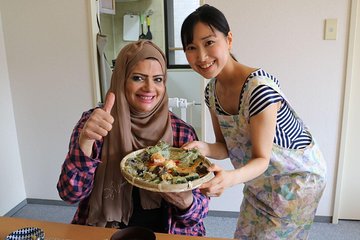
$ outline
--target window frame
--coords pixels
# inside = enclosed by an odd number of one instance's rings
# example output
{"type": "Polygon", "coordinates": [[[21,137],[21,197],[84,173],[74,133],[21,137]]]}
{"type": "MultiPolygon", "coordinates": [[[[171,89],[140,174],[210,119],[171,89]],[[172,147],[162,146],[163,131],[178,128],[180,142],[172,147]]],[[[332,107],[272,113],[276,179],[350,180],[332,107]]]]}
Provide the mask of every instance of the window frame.
{"type": "Polygon", "coordinates": [[[174,29],[170,28],[169,24],[175,25],[174,24],[174,13],[172,12],[169,13],[168,8],[172,6],[173,1],[171,0],[164,0],[164,10],[165,30],[165,52],[167,60],[167,68],[170,69],[191,69],[190,65],[188,64],[174,64],[173,61],[169,61],[173,58],[169,55],[172,53],[175,53],[175,51],[183,51],[182,46],[181,49],[169,49],[175,47],[171,46],[170,45],[170,41],[174,42],[173,39],[174,33],[174,29]]]}

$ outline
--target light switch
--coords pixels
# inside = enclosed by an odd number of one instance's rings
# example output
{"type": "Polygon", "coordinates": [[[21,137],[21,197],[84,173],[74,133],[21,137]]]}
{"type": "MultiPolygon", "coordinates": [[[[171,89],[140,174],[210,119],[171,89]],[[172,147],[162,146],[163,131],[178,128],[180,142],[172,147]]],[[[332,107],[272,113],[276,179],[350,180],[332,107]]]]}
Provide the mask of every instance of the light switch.
{"type": "Polygon", "coordinates": [[[336,40],[337,36],[337,19],[326,19],[325,22],[325,28],[324,39],[327,40],[336,40]]]}

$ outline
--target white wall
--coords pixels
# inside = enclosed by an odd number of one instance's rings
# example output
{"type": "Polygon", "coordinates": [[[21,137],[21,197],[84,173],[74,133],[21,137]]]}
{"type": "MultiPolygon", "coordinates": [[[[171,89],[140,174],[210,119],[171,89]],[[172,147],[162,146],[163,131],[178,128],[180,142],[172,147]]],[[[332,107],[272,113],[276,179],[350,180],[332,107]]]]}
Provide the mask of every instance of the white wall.
{"type": "MultiPolygon", "coordinates": [[[[262,0],[251,1],[241,0],[206,0],[207,3],[216,7],[223,11],[229,22],[234,37],[233,52],[239,61],[250,66],[261,67],[278,77],[282,88],[298,113],[307,124],[318,141],[325,156],[328,168],[328,183],[316,215],[327,216],[332,216],[333,201],[335,185],[341,126],[341,117],[345,79],[345,73],[348,23],[350,2],[342,0],[308,0],[302,1],[262,0]],[[324,21],[328,18],[338,18],[338,40],[323,40],[324,28],[324,21]]],[[[235,199],[223,199],[222,205],[237,203],[235,199]]],[[[232,210],[237,211],[238,207],[232,210]]]]}
{"type": "Polygon", "coordinates": [[[12,208],[24,200],[26,196],[25,192],[23,174],[20,159],[20,155],[18,145],[17,133],[16,129],[10,86],[7,63],[6,60],[6,50],[4,44],[4,37],[2,28],[1,11],[0,14],[0,88],[0,110],[1,114],[0,123],[0,164],[2,167],[0,181],[0,190],[1,194],[0,203],[0,216],[5,214],[12,208]]]}
{"type": "MultiPolygon", "coordinates": [[[[2,13],[4,36],[12,98],[14,109],[25,188],[27,198],[54,199],[59,199],[56,187],[61,165],[64,160],[72,128],[80,117],[83,110],[89,109],[93,103],[90,48],[89,37],[89,0],[74,1],[70,0],[61,1],[53,0],[45,1],[41,0],[23,1],[0,0],[0,6],[2,13]]],[[[8,182],[8,178],[0,174],[0,184],[4,181],[8,182]]],[[[7,97],[4,102],[7,105],[11,104],[11,98],[7,97]]],[[[24,193],[20,198],[14,200],[24,200],[24,193]]],[[[23,184],[19,184],[20,189],[23,184]]]]}

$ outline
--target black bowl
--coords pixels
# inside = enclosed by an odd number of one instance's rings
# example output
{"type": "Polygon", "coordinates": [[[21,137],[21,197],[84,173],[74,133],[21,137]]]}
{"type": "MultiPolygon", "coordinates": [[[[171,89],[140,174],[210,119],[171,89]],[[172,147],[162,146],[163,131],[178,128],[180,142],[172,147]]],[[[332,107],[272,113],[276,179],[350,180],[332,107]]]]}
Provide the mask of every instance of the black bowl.
{"type": "Polygon", "coordinates": [[[123,229],[120,230],[116,232],[111,236],[110,240],[156,240],[156,238],[155,233],[151,230],[147,228],[142,227],[138,227],[134,226],[135,227],[130,227],[123,229]]]}

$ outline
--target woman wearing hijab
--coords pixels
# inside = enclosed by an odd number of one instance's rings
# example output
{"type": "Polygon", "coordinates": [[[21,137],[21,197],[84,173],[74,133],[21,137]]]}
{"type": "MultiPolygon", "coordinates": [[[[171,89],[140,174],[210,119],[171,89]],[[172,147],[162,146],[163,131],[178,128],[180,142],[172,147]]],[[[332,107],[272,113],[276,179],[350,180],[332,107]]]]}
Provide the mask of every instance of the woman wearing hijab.
{"type": "Polygon", "coordinates": [[[166,60],[162,51],[150,41],[142,40],[125,46],[118,55],[109,90],[103,107],[92,109],[84,113],[74,129],[70,140],[69,151],[64,162],[57,186],[61,198],[70,203],[79,203],[77,211],[71,223],[78,224],[108,227],[125,228],[129,226],[140,226],[149,228],[156,232],[199,236],[206,235],[203,220],[206,216],[208,211],[208,198],[200,193],[198,189],[181,193],[157,193],[144,190],[131,185],[125,180],[120,171],[120,162],[123,157],[131,152],[148,146],[152,146],[162,140],[175,147],[180,147],[187,142],[198,139],[193,128],[168,110],[168,98],[166,90],[166,60]]]}

